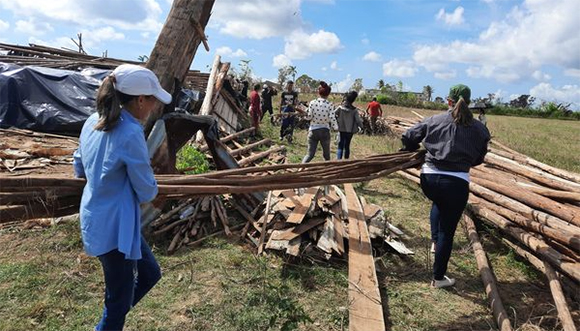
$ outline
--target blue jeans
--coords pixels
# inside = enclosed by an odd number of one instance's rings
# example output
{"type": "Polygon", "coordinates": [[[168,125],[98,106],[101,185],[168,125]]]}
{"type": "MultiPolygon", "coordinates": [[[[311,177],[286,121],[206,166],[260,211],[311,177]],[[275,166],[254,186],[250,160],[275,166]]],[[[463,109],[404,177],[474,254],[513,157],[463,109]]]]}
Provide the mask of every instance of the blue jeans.
{"type": "Polygon", "coordinates": [[[123,330],[126,315],[132,307],[136,305],[159,280],[161,276],[160,268],[144,238],[141,238],[141,248],[142,258],[139,260],[131,260],[125,259],[125,254],[120,252],[116,249],[102,255],[98,256],[103,268],[105,283],[105,303],[102,318],[94,330],[101,331],[123,330]]]}
{"type": "Polygon", "coordinates": [[[337,159],[341,160],[343,156],[343,154],[345,159],[349,159],[350,155],[350,145],[353,135],[353,133],[349,132],[340,132],[340,137],[337,150],[337,159]]]}
{"type": "Polygon", "coordinates": [[[461,216],[468,200],[469,190],[469,183],[461,178],[447,175],[433,174],[421,174],[421,187],[425,195],[433,202],[430,214],[431,232],[431,239],[436,243],[435,256],[433,267],[433,278],[436,280],[442,280],[447,270],[448,262],[451,254],[454,234],[461,216]]]}

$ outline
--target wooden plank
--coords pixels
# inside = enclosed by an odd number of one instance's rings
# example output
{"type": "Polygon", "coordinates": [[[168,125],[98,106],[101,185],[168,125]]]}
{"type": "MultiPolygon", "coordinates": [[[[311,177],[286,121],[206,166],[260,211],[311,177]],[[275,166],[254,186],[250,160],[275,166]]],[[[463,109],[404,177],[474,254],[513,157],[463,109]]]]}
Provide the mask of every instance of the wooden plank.
{"type": "Polygon", "coordinates": [[[349,255],[348,259],[349,283],[349,331],[367,331],[369,330],[378,331],[385,330],[385,325],[378,282],[370,240],[361,204],[351,184],[344,184],[348,207],[349,231],[349,255]]]}
{"type": "Polygon", "coordinates": [[[337,244],[335,240],[335,231],[334,222],[332,218],[327,218],[321,235],[317,243],[317,247],[323,251],[327,253],[332,253],[333,248],[336,252],[336,249],[337,244]]]}
{"type": "Polygon", "coordinates": [[[390,238],[386,238],[385,241],[390,247],[397,251],[397,253],[404,255],[414,255],[414,252],[406,247],[405,244],[397,240],[390,238]]]}
{"type": "Polygon", "coordinates": [[[304,195],[298,199],[298,203],[288,218],[286,223],[296,224],[300,224],[303,220],[308,211],[312,205],[313,199],[317,192],[318,192],[319,187],[311,188],[306,191],[304,195]]]}
{"type": "Polygon", "coordinates": [[[309,230],[325,222],[325,218],[311,218],[303,223],[279,233],[275,237],[273,233],[272,236],[274,240],[291,240],[299,236],[309,230]]]}
{"type": "Polygon", "coordinates": [[[295,238],[289,242],[289,245],[286,251],[286,253],[292,256],[298,256],[300,252],[301,237],[297,237],[295,238]]]}
{"type": "Polygon", "coordinates": [[[335,241],[337,245],[336,247],[336,251],[339,255],[343,255],[345,251],[344,248],[344,237],[345,237],[343,221],[340,218],[332,216],[333,222],[334,220],[335,230],[335,241]]]}

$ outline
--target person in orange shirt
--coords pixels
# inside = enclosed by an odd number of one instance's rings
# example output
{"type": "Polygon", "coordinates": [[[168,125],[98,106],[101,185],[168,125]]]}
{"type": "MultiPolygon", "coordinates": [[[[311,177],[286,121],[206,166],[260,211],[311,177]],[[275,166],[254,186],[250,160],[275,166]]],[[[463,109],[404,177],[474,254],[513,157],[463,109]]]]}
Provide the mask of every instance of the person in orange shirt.
{"type": "Polygon", "coordinates": [[[371,120],[371,128],[372,134],[376,134],[376,126],[377,118],[382,116],[383,113],[382,110],[380,103],[378,103],[376,97],[372,99],[372,100],[368,105],[366,110],[366,114],[370,116],[371,120]]]}

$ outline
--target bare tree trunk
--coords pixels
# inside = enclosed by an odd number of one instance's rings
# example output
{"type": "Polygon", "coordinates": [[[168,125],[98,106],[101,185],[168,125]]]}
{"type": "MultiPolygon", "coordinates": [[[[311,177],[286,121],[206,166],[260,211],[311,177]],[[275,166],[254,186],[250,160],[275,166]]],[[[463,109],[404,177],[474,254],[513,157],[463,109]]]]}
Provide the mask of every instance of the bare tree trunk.
{"type": "MultiPolygon", "coordinates": [[[[175,96],[174,90],[177,82],[180,84],[184,81],[188,72],[199,45],[205,37],[200,35],[195,25],[200,25],[203,29],[208,23],[213,5],[215,0],[175,0],[169,14],[147,63],[147,67],[156,73],[160,80],[162,87],[175,96]]],[[[145,126],[145,132],[149,133],[156,120],[162,116],[164,107],[160,105],[150,114],[145,126]]]]}

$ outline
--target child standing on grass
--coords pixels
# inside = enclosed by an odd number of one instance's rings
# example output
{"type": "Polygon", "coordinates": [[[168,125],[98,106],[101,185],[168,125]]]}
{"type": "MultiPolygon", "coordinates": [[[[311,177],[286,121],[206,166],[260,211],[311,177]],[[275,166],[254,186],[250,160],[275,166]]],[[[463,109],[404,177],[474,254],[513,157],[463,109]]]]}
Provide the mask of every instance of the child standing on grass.
{"type": "Polygon", "coordinates": [[[140,204],[153,200],[157,194],[157,186],[151,166],[141,121],[145,120],[159,101],[168,105],[171,101],[171,95],[164,90],[153,72],[140,66],[124,64],[118,67],[105,79],[97,92],[97,112],[90,116],[85,123],[80,136],[79,147],[74,154],[74,168],[76,177],[87,178],[80,205],[80,224],[84,248],[88,255],[98,257],[103,269],[105,285],[105,300],[102,316],[95,330],[123,330],[126,315],[161,278],[160,268],[149,247],[141,235],[140,204]]]}
{"type": "Polygon", "coordinates": [[[349,159],[350,155],[350,145],[353,135],[357,132],[361,131],[363,127],[362,119],[360,117],[358,108],[353,105],[358,95],[357,91],[351,91],[346,94],[343,104],[336,109],[336,115],[338,124],[339,136],[339,141],[337,151],[337,159],[343,159],[341,158],[349,159]]]}

